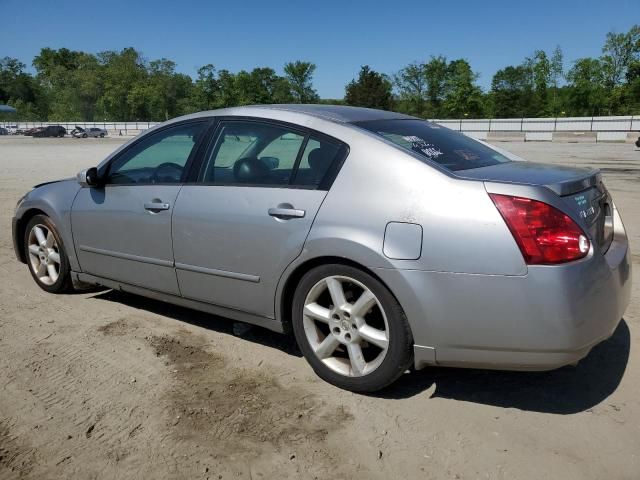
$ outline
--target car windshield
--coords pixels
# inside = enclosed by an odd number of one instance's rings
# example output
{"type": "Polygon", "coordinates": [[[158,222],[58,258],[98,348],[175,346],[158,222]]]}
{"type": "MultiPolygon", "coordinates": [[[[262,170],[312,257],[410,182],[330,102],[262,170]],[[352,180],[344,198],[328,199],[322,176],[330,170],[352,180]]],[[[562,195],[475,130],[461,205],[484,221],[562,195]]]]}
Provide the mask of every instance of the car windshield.
{"type": "Polygon", "coordinates": [[[381,136],[402,148],[412,151],[430,162],[434,162],[451,171],[465,170],[494,165],[511,161],[509,158],[463,134],[427,121],[408,119],[397,119],[360,122],[354,124],[381,136]]]}

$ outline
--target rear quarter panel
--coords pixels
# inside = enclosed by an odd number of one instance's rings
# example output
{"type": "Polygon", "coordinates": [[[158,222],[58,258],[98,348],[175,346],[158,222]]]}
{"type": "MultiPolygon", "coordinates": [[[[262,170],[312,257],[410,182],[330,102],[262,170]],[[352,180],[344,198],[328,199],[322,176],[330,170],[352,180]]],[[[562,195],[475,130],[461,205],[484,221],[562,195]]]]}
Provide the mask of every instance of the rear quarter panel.
{"type": "MultiPolygon", "coordinates": [[[[441,323],[445,318],[437,315],[437,308],[427,312],[421,299],[427,294],[419,289],[428,287],[425,283],[408,284],[405,275],[397,276],[394,272],[433,272],[432,281],[440,282],[439,272],[500,276],[525,276],[528,270],[511,234],[487,193],[482,182],[456,179],[422,162],[367,133],[353,130],[340,137],[338,131],[333,134],[350,145],[350,153],[318,213],[301,254],[287,269],[280,284],[278,299],[282,298],[284,280],[302,263],[318,257],[340,257],[359,263],[377,274],[387,285],[405,310],[417,344],[428,345],[433,341],[433,325],[441,323]],[[412,260],[390,259],[383,252],[385,229],[389,222],[415,223],[422,227],[421,257],[412,260]]],[[[457,290],[444,283],[429,287],[453,299],[463,300],[464,289],[457,290]]]]}
{"type": "Polygon", "coordinates": [[[318,213],[305,246],[309,255],[335,255],[347,257],[371,268],[390,268],[502,275],[525,275],[527,270],[519,250],[503,220],[487,193],[482,182],[455,179],[367,134],[359,134],[352,137],[350,154],[318,213]],[[388,222],[414,223],[422,226],[422,251],[419,259],[405,260],[387,258],[383,252],[384,233],[388,222]]]}

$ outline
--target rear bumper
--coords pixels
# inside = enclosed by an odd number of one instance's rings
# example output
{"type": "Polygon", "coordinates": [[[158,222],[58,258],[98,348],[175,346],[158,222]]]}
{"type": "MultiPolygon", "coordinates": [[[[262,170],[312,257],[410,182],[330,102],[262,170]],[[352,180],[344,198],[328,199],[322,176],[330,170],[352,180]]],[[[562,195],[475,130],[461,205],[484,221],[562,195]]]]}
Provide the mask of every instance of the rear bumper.
{"type": "Polygon", "coordinates": [[[380,269],[376,271],[397,296],[409,320],[415,340],[415,367],[421,368],[431,364],[437,365],[508,370],[548,370],[577,362],[588,354],[592,347],[611,336],[618,325],[630,301],[631,283],[631,264],[628,242],[620,218],[613,242],[606,254],[592,253],[583,260],[560,266],[530,266],[526,275],[513,276],[462,274],[408,270],[380,269]]]}

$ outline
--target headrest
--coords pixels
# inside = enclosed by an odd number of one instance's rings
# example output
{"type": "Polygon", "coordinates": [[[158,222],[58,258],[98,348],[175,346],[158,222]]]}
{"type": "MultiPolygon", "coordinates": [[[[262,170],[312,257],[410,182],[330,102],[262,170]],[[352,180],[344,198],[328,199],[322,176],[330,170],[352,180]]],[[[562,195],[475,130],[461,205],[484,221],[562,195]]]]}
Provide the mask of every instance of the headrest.
{"type": "Polygon", "coordinates": [[[311,151],[308,156],[308,163],[312,170],[320,170],[325,171],[329,165],[332,161],[335,153],[332,148],[327,148],[319,147],[311,151]]]}
{"type": "Polygon", "coordinates": [[[240,183],[263,183],[265,179],[269,177],[269,168],[261,161],[256,158],[244,158],[236,161],[233,168],[233,172],[235,180],[240,183]]]}

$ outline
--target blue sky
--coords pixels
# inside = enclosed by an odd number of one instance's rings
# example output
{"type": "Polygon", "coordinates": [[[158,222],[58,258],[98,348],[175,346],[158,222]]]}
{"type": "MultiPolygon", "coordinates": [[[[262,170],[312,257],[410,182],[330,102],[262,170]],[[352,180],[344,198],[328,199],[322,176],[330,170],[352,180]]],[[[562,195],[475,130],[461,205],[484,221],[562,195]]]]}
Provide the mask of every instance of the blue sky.
{"type": "Polygon", "coordinates": [[[558,43],[563,48],[567,65],[578,57],[599,55],[607,31],[626,31],[635,23],[640,23],[640,0],[600,1],[448,1],[408,0],[391,2],[334,0],[288,2],[276,0],[192,1],[92,0],[82,1],[0,0],[0,56],[16,57],[29,65],[41,47],[80,49],[91,52],[134,46],[149,59],[165,57],[177,62],[179,71],[195,76],[196,69],[207,63],[234,71],[269,65],[281,73],[284,62],[298,59],[313,61],[317,66],[314,83],[322,98],[341,98],[344,94],[344,85],[354,77],[363,63],[383,73],[393,74],[409,62],[426,60],[431,55],[443,54],[449,58],[466,58],[480,75],[479,84],[487,89],[495,71],[508,65],[519,63],[537,48],[551,52],[558,43]]]}

